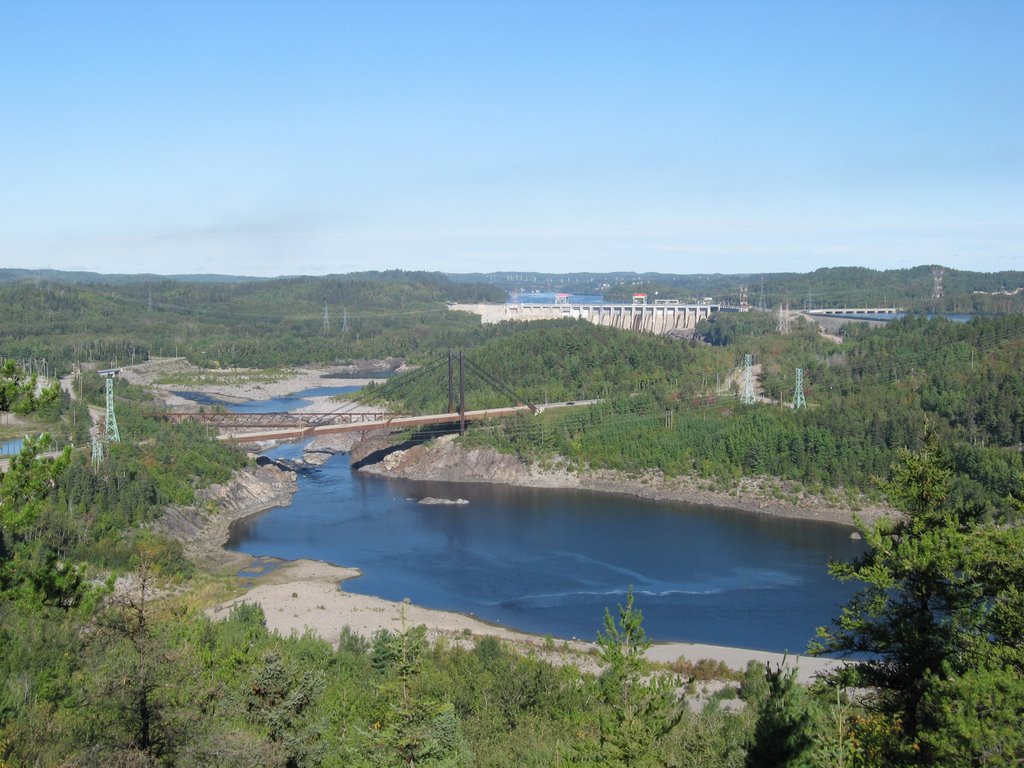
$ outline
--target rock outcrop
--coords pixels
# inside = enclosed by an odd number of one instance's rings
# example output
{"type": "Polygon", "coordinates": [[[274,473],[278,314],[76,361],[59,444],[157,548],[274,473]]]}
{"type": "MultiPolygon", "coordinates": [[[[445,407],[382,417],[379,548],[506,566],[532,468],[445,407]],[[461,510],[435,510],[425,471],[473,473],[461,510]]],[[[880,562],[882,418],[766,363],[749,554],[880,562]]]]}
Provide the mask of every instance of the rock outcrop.
{"type": "Polygon", "coordinates": [[[240,469],[228,482],[212,486],[197,492],[197,502],[189,507],[175,506],[168,507],[160,518],[151,524],[152,529],[169,535],[182,541],[188,554],[197,558],[219,555],[228,537],[231,522],[273,507],[289,505],[297,487],[295,475],[272,466],[262,466],[240,469]]]}
{"type": "Polygon", "coordinates": [[[626,494],[661,502],[680,502],[748,511],[777,516],[852,524],[853,510],[865,521],[895,514],[890,508],[865,504],[856,509],[830,504],[823,498],[803,492],[797,504],[778,498],[770,494],[771,478],[743,478],[736,487],[725,490],[716,489],[712,481],[697,477],[666,477],[654,469],[638,476],[610,470],[588,470],[576,471],[527,465],[514,456],[500,453],[489,447],[464,447],[452,435],[415,446],[386,448],[383,442],[377,441],[370,446],[355,446],[353,453],[364,457],[361,463],[352,465],[367,473],[413,480],[498,483],[529,487],[567,488],[626,494]]]}
{"type": "Polygon", "coordinates": [[[502,454],[490,448],[480,447],[465,449],[454,440],[455,435],[438,438],[432,442],[386,452],[376,443],[372,451],[352,449],[353,463],[358,454],[363,461],[376,454],[385,454],[375,463],[364,464],[359,468],[366,473],[396,476],[416,480],[467,482],[486,482],[516,484],[530,484],[531,470],[514,456],[502,454]]]}

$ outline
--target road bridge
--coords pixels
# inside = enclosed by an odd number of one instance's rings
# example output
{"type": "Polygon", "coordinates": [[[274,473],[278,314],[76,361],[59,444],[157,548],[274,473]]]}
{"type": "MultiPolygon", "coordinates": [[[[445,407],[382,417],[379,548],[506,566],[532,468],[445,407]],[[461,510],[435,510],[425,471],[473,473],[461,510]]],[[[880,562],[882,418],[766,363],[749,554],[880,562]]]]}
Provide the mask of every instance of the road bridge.
{"type": "MultiPolygon", "coordinates": [[[[226,442],[262,442],[272,440],[287,440],[348,432],[370,433],[381,429],[392,431],[442,424],[463,424],[467,422],[507,418],[516,414],[539,412],[549,410],[591,406],[600,400],[580,400],[568,402],[552,402],[539,406],[512,406],[505,408],[491,408],[482,410],[418,416],[377,413],[376,418],[344,423],[316,424],[294,422],[289,426],[240,433],[234,432],[218,435],[217,439],[226,442]]],[[[227,428],[227,423],[217,425],[222,429],[227,428]]],[[[250,416],[250,414],[233,414],[233,416],[250,416]]],[[[287,414],[293,418],[302,414],[287,414]]]]}
{"type": "Polygon", "coordinates": [[[165,419],[174,423],[197,423],[220,428],[233,429],[306,428],[306,427],[351,424],[376,423],[380,421],[382,416],[399,417],[412,415],[399,413],[383,414],[379,411],[286,412],[248,413],[192,411],[161,413],[165,419]]]}

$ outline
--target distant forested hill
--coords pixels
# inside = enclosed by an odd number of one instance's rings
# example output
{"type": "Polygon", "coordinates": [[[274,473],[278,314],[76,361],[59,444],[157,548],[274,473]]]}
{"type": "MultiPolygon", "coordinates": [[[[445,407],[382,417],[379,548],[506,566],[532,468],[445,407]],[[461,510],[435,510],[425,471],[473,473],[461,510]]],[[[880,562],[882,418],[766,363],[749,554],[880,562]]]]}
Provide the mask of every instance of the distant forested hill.
{"type": "Polygon", "coordinates": [[[741,287],[747,287],[747,300],[752,307],[759,307],[763,293],[765,308],[772,309],[787,303],[794,309],[813,307],[863,307],[896,306],[914,311],[1003,313],[1024,310],[1024,271],[988,273],[944,269],[942,275],[942,300],[933,300],[934,281],[932,265],[913,268],[881,271],[857,267],[822,268],[806,274],[766,272],[762,274],[690,274],[684,275],[630,272],[553,274],[504,272],[451,276],[453,280],[471,280],[490,283],[508,291],[566,291],[584,294],[601,293],[609,300],[630,301],[634,292],[648,293],[650,297],[697,300],[707,297],[736,306],[741,301],[741,287]]]}
{"type": "Polygon", "coordinates": [[[446,301],[501,301],[505,295],[494,287],[471,283],[456,284],[437,273],[415,273],[398,271],[234,282],[164,280],[121,283],[32,281],[0,284],[0,356],[47,358],[52,365],[66,366],[77,360],[123,363],[153,355],[183,355],[199,365],[268,367],[334,361],[362,357],[405,356],[427,348],[467,342],[482,331],[478,318],[447,311],[446,301]]]}

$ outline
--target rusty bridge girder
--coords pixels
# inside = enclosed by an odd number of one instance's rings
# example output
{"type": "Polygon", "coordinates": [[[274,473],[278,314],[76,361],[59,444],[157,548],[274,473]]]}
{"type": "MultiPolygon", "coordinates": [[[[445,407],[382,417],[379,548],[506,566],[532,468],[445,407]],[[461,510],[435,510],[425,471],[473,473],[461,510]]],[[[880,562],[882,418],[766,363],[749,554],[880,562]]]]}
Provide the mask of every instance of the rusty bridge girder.
{"type": "Polygon", "coordinates": [[[327,412],[323,413],[301,412],[238,413],[224,412],[189,412],[166,412],[160,415],[173,423],[189,422],[231,429],[250,429],[307,427],[375,422],[409,415],[366,411],[327,412]]]}

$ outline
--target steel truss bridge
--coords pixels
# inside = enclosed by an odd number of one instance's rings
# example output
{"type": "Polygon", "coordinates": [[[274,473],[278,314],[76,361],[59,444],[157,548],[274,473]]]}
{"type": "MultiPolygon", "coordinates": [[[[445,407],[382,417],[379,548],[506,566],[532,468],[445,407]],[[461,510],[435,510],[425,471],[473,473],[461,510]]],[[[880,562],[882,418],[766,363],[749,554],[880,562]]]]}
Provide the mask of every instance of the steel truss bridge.
{"type": "Polygon", "coordinates": [[[196,423],[228,429],[245,429],[300,428],[334,425],[364,424],[370,422],[377,423],[390,419],[412,415],[397,413],[382,413],[378,411],[337,411],[320,413],[310,412],[277,412],[255,413],[211,412],[170,412],[163,415],[173,423],[196,423]]]}

